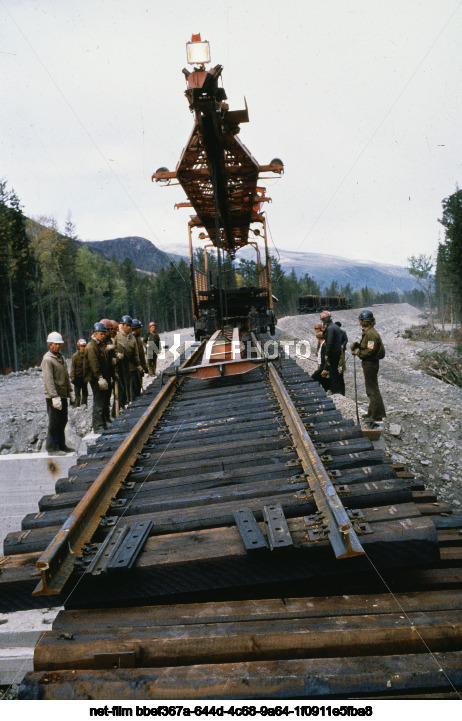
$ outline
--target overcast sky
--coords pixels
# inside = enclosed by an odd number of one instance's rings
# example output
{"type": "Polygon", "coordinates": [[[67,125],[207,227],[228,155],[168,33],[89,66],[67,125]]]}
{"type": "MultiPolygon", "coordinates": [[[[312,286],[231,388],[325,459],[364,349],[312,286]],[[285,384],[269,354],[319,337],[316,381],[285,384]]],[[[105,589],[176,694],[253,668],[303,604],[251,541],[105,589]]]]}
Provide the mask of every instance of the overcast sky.
{"type": "Polygon", "coordinates": [[[434,253],[443,230],[439,222],[442,199],[454,192],[462,177],[462,0],[137,0],[1,0],[0,51],[1,82],[0,123],[0,177],[16,190],[27,216],[53,215],[63,229],[69,210],[81,240],[99,240],[132,235],[144,236],[166,251],[170,243],[186,242],[189,210],[173,210],[174,203],[185,199],[181,188],[167,188],[151,183],[150,176],[160,165],[174,170],[194,122],[184,95],[185,44],[195,32],[211,42],[212,64],[223,64],[223,85],[232,111],[249,105],[250,122],[241,126],[240,138],[261,165],[279,156],[286,166],[283,178],[265,183],[274,203],[266,206],[273,241],[276,247],[405,265],[410,254],[434,253]]]}

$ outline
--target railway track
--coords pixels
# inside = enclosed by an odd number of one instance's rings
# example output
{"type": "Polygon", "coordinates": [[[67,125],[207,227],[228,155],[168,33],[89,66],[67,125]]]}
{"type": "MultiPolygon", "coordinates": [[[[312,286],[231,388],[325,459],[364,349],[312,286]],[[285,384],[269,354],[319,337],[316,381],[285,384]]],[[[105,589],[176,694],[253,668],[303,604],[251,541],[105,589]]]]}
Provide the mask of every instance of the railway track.
{"type": "MultiPolygon", "coordinates": [[[[462,686],[462,517],[454,515],[402,467],[393,466],[353,422],[343,419],[330,398],[290,359],[262,363],[249,373],[201,381],[177,371],[162,387],[159,379],[129,406],[57,485],[55,494],[41,498],[38,513],[25,516],[21,530],[6,537],[0,565],[0,605],[2,612],[45,604],[63,605],[50,630],[41,635],[34,653],[34,669],[21,684],[20,698],[33,699],[404,698],[457,698],[462,686]]],[[[195,354],[184,364],[195,367],[195,354]]]]}

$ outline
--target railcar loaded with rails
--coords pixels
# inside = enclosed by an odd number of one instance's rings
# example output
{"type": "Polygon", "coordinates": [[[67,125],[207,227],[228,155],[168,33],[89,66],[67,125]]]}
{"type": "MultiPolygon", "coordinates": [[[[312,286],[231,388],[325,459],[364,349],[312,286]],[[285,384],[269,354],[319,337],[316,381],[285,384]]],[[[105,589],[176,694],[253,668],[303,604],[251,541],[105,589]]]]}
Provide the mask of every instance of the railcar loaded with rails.
{"type": "MultiPolygon", "coordinates": [[[[270,277],[234,305],[225,285],[200,290],[192,265],[196,342],[189,353],[131,403],[56,485],[55,494],[41,498],[38,512],[24,517],[21,530],[7,535],[0,564],[0,609],[6,611],[53,604],[65,606],[35,646],[34,670],[26,675],[19,690],[21,699],[317,699],[459,698],[462,685],[462,520],[400,465],[390,463],[385,454],[353,421],[343,419],[330,397],[293,360],[280,354],[272,360],[264,349],[272,323],[270,277]]],[[[192,146],[198,154],[183,185],[196,212],[188,229],[203,226],[219,254],[243,246],[255,213],[256,164],[230,150],[239,116],[229,115],[216,82],[219,66],[208,72],[199,53],[207,49],[198,37],[192,40],[195,70],[188,77],[187,99],[197,104],[192,146]]]]}
{"type": "Polygon", "coordinates": [[[297,311],[299,314],[312,313],[319,313],[325,310],[331,311],[334,310],[344,310],[352,308],[352,302],[349,298],[338,296],[320,296],[307,294],[299,297],[297,311]]]}

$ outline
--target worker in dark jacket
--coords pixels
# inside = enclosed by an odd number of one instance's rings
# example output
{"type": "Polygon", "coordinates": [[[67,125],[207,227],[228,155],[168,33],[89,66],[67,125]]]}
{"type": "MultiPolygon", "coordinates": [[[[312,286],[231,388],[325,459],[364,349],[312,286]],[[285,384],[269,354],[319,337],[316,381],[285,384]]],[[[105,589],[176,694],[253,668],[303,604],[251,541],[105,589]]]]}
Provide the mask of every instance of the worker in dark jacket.
{"type": "Polygon", "coordinates": [[[115,354],[116,350],[115,340],[118,330],[118,325],[116,322],[106,318],[102,318],[99,322],[106,326],[107,330],[105,341],[106,348],[108,355],[108,361],[110,368],[111,376],[108,382],[109,383],[108,392],[106,395],[106,403],[104,416],[107,424],[112,422],[110,411],[110,402],[112,393],[116,394],[116,390],[115,386],[117,377],[117,363],[115,354]]]}
{"type": "Polygon", "coordinates": [[[64,455],[75,450],[66,445],[65,438],[65,429],[68,418],[68,399],[73,403],[75,399],[68,372],[66,361],[60,352],[64,342],[62,336],[56,332],[52,332],[47,336],[48,351],[43,357],[41,364],[47,408],[48,420],[48,429],[46,439],[46,449],[50,455],[64,455]]]}
{"type": "Polygon", "coordinates": [[[109,320],[109,324],[107,326],[109,330],[106,340],[107,348],[111,364],[113,401],[112,406],[112,415],[114,419],[119,415],[120,407],[121,388],[122,384],[119,375],[119,368],[120,364],[117,355],[117,343],[116,339],[119,328],[119,324],[114,320],[109,320]]]}
{"type": "Polygon", "coordinates": [[[363,420],[365,425],[372,428],[377,426],[377,422],[382,420],[386,415],[385,408],[378,384],[379,360],[385,357],[385,349],[381,337],[375,329],[375,319],[371,310],[365,309],[359,315],[359,322],[362,329],[362,336],[360,341],[352,343],[350,347],[353,354],[358,356],[361,360],[364,377],[365,381],[366,393],[369,399],[368,413],[363,420]]]}
{"type": "Polygon", "coordinates": [[[137,371],[141,374],[143,370],[140,364],[138,346],[135,338],[132,333],[132,326],[133,320],[131,316],[125,315],[122,318],[120,329],[115,339],[116,349],[116,356],[118,361],[119,377],[124,395],[120,400],[120,406],[123,407],[133,399],[131,395],[131,377],[137,371]]]}
{"type": "Polygon", "coordinates": [[[318,341],[317,360],[318,358],[318,367],[311,377],[311,378],[319,383],[326,392],[330,390],[330,377],[326,360],[326,350],[323,325],[319,323],[314,325],[314,328],[316,337],[318,341]]]}
{"type": "Polygon", "coordinates": [[[345,383],[346,361],[346,352],[348,341],[348,337],[346,331],[342,328],[342,324],[340,321],[336,321],[335,324],[340,329],[341,337],[341,347],[342,347],[340,360],[338,369],[339,369],[340,380],[341,386],[341,394],[345,396],[345,383]]]}
{"type": "Polygon", "coordinates": [[[156,324],[154,320],[149,323],[149,332],[144,336],[143,341],[146,347],[146,353],[149,375],[156,375],[157,357],[160,352],[160,337],[156,330],[156,324]]]}
{"type": "Polygon", "coordinates": [[[132,333],[137,343],[140,363],[142,370],[137,369],[135,373],[131,374],[131,394],[134,399],[136,397],[141,393],[143,374],[148,372],[144,347],[141,335],[142,324],[140,320],[133,318],[132,327],[132,333]]]}
{"type": "Polygon", "coordinates": [[[331,390],[332,394],[340,394],[344,395],[344,390],[338,369],[342,348],[342,337],[340,329],[332,322],[332,318],[329,311],[324,311],[319,315],[324,327],[324,333],[326,348],[326,355],[331,383],[331,390]]]}
{"type": "Polygon", "coordinates": [[[88,402],[88,386],[87,382],[84,382],[84,356],[87,343],[85,339],[82,338],[77,341],[77,351],[72,355],[71,366],[70,379],[74,386],[75,395],[76,399],[75,403],[75,407],[86,406],[88,402]]]}
{"type": "Polygon", "coordinates": [[[93,394],[93,413],[92,417],[93,431],[96,433],[100,433],[108,427],[107,409],[108,409],[107,397],[110,392],[111,372],[111,364],[106,345],[107,328],[103,323],[99,322],[94,324],[94,332],[89,343],[87,344],[85,354],[85,365],[84,380],[90,383],[93,394]]]}
{"type": "Polygon", "coordinates": [[[342,349],[345,353],[347,347],[348,341],[348,337],[346,331],[342,328],[342,324],[340,321],[336,321],[334,325],[337,325],[340,330],[341,334],[341,341],[342,349]]]}

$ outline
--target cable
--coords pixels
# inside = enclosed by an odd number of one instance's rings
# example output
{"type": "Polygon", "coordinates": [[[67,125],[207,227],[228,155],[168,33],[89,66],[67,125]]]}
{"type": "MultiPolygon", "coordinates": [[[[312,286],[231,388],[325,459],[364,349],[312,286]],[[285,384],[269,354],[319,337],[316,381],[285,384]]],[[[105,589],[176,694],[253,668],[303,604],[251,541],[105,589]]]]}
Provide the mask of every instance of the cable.
{"type": "MultiPolygon", "coordinates": [[[[162,251],[161,243],[149,222],[145,217],[126,187],[104,155],[72,105],[64,94],[56,81],[34,48],[31,43],[5,5],[2,0],[0,1],[19,32],[30,49],[33,53],[65,103],[95,148],[97,152],[131,202],[151,233],[158,243],[162,251]]],[[[184,282],[187,282],[177,266],[171,254],[167,251],[163,250],[170,259],[176,270],[184,282]]]]}
{"type": "Polygon", "coordinates": [[[457,695],[460,700],[462,700],[462,696],[456,688],[442,666],[439,660],[435,656],[424,639],[395,595],[368,555],[366,551],[365,552],[366,557],[374,570],[397,605],[400,610],[407,620],[422,642],[427,651],[437,665],[439,670],[443,673],[449,684],[457,695]]]}
{"type": "Polygon", "coordinates": [[[316,218],[311,226],[297,247],[297,251],[303,243],[304,243],[328,208],[336,196],[346,180],[354,169],[365,152],[407,89],[434,47],[449,24],[462,5],[462,0],[461,0],[431,44],[421,60],[387,111],[380,122],[359,153],[355,160],[342,179],[340,183],[323,208],[316,218]]]}

